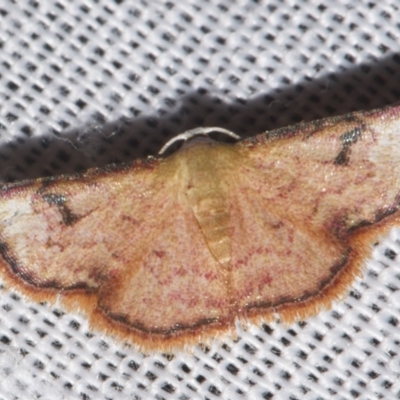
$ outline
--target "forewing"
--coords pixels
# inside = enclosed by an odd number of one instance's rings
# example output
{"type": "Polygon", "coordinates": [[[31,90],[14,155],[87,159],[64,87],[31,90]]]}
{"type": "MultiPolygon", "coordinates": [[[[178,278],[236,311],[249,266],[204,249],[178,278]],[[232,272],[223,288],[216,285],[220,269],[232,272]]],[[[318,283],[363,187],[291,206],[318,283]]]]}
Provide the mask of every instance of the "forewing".
{"type": "MultiPolygon", "coordinates": [[[[56,179],[43,179],[4,187],[0,194],[0,234],[3,256],[13,273],[21,277],[32,286],[55,288],[96,288],[111,274],[126,267],[128,260],[123,258],[124,251],[128,246],[141,247],[156,226],[156,222],[146,218],[149,209],[153,209],[152,198],[163,187],[154,179],[153,170],[158,166],[149,164],[145,167],[138,166],[104,171],[97,170],[78,176],[61,177],[56,179]]],[[[166,204],[156,204],[161,213],[166,204]]]]}
{"type": "MultiPolygon", "coordinates": [[[[271,309],[277,310],[282,306],[289,305],[293,307],[292,319],[303,302],[313,302],[314,312],[306,310],[305,314],[312,314],[323,305],[315,303],[312,298],[324,297],[324,290],[329,291],[334,281],[349,282],[360,269],[361,258],[365,256],[365,251],[381,233],[388,230],[390,226],[388,222],[397,218],[400,184],[400,108],[394,107],[379,111],[351,114],[344,117],[328,119],[269,133],[244,142],[237,146],[242,158],[232,185],[232,217],[234,222],[232,276],[232,294],[238,299],[237,306],[251,313],[262,314],[271,309]],[[370,233],[361,240],[360,231],[370,233]],[[347,274],[347,279],[339,279],[341,274],[347,274]]],[[[332,291],[337,295],[343,288],[332,291]]]]}
{"type": "Polygon", "coordinates": [[[5,187],[0,194],[0,232],[3,267],[23,285],[40,290],[45,289],[63,294],[80,290],[97,296],[97,309],[114,325],[122,324],[125,331],[147,334],[171,335],[182,330],[195,330],[202,325],[225,323],[229,312],[226,284],[215,260],[210,254],[185,196],[182,192],[185,176],[181,176],[165,161],[154,161],[147,164],[105,171],[93,171],[80,176],[30,182],[5,187]]]}

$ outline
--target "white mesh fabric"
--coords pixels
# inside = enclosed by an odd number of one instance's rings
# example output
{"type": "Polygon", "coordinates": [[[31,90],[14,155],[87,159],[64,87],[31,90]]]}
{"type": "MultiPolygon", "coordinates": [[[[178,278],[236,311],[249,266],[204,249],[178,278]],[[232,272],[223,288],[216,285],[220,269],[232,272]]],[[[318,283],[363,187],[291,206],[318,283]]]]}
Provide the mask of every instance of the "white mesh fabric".
{"type": "MultiPolygon", "coordinates": [[[[314,0],[228,1],[209,0],[163,1],[84,0],[32,1],[3,0],[0,5],[0,171],[4,181],[70,172],[156,153],[169,137],[198,126],[221,126],[244,136],[251,135],[299,121],[346,113],[353,110],[380,107],[400,100],[400,46],[399,3],[395,1],[366,2],[314,0]]],[[[56,306],[32,303],[15,292],[2,289],[0,296],[0,399],[277,399],[387,399],[400,397],[399,319],[400,315],[399,267],[400,233],[397,229],[373,251],[364,276],[355,282],[348,297],[332,309],[302,323],[287,327],[276,323],[239,332],[237,340],[216,341],[209,349],[194,348],[192,354],[144,356],[124,344],[89,330],[86,319],[56,306]]]]}

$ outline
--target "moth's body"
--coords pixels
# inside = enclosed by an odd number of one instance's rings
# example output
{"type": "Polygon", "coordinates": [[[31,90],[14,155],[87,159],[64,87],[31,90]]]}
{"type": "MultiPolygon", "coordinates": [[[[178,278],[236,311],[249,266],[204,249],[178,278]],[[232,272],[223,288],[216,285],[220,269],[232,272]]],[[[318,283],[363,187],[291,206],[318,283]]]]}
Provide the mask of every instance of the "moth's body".
{"type": "Polygon", "coordinates": [[[230,209],[229,183],[224,180],[224,176],[229,168],[230,164],[234,165],[234,160],[238,155],[229,144],[224,146],[213,141],[202,142],[182,148],[177,155],[165,162],[178,165],[172,167],[177,171],[184,171],[184,179],[178,178],[182,184],[183,201],[187,200],[201,229],[208,247],[210,251],[222,268],[228,270],[231,262],[232,245],[231,241],[233,226],[230,209]]]}
{"type": "Polygon", "coordinates": [[[394,224],[400,224],[399,208],[400,192],[400,106],[328,119],[268,133],[231,145],[207,141],[191,142],[169,157],[135,162],[131,164],[91,170],[84,174],[5,185],[0,192],[0,269],[11,284],[39,300],[61,298],[65,304],[86,312],[94,326],[120,336],[146,349],[168,350],[173,347],[208,339],[234,327],[237,318],[240,322],[267,320],[277,315],[284,321],[291,322],[314,314],[344,294],[355,276],[359,274],[372,244],[394,224]]]}

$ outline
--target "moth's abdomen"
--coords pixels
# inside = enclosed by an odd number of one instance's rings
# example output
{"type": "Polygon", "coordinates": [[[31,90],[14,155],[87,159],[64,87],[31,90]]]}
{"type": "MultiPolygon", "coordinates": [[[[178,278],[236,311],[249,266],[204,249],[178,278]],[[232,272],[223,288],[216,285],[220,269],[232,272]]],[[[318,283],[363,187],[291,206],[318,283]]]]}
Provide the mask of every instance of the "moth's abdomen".
{"type": "Polygon", "coordinates": [[[221,179],[221,171],[229,167],[229,158],[231,155],[230,147],[208,143],[204,143],[184,149],[186,157],[187,185],[186,192],[189,203],[204,236],[205,241],[212,255],[224,269],[229,269],[231,261],[232,223],[230,212],[229,194],[223,179],[221,179]]]}
{"type": "Polygon", "coordinates": [[[201,186],[198,188],[193,188],[188,191],[188,199],[197,220],[204,235],[206,242],[211,253],[224,268],[228,268],[231,261],[231,221],[227,199],[221,189],[217,187],[211,191],[205,190],[201,186]]]}

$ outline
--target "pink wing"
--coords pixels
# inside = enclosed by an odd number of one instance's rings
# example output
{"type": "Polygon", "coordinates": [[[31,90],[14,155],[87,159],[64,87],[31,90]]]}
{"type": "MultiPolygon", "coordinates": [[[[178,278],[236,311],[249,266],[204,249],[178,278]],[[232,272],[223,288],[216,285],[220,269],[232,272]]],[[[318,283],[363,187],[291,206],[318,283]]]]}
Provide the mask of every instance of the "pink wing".
{"type": "Polygon", "coordinates": [[[232,288],[239,309],[247,316],[269,316],[273,312],[279,312],[283,320],[290,321],[314,314],[345,292],[355,275],[359,274],[364,259],[380,235],[386,233],[395,222],[399,223],[400,177],[400,107],[354,114],[295,126],[261,135],[238,144],[238,149],[243,159],[242,166],[235,179],[236,185],[232,195],[232,217],[235,222],[233,235],[232,288]]]}
{"type": "Polygon", "coordinates": [[[7,186],[0,192],[0,227],[1,249],[4,261],[1,266],[11,281],[36,298],[43,299],[59,294],[74,305],[76,293],[79,308],[87,311],[95,326],[100,326],[128,338],[133,337],[138,345],[144,340],[146,346],[155,347],[159,336],[171,342],[184,331],[188,336],[197,334],[201,326],[217,327],[231,319],[227,288],[216,261],[209,252],[204,250],[207,246],[185,196],[178,193],[182,190],[180,179],[169,179],[171,174],[162,161],[153,161],[143,165],[139,163],[129,167],[90,171],[83,175],[40,180],[7,186]],[[94,295],[94,303],[86,299],[94,295]]]}

